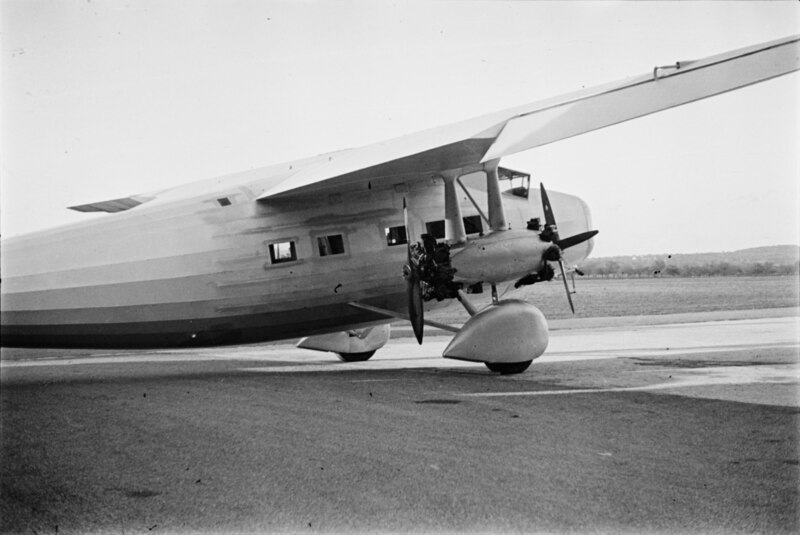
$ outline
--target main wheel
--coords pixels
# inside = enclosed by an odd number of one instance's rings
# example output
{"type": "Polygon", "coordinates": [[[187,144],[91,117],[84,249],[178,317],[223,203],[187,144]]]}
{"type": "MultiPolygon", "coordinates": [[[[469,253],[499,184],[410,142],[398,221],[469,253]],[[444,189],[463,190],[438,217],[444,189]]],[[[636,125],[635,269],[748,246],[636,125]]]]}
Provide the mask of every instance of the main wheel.
{"type": "Polygon", "coordinates": [[[490,371],[499,373],[504,375],[511,374],[516,374],[524,372],[531,364],[532,360],[527,361],[512,363],[484,363],[490,371]]]}
{"type": "Polygon", "coordinates": [[[356,353],[336,353],[339,359],[344,362],[360,362],[365,361],[371,358],[376,352],[376,350],[364,352],[356,353]]]}

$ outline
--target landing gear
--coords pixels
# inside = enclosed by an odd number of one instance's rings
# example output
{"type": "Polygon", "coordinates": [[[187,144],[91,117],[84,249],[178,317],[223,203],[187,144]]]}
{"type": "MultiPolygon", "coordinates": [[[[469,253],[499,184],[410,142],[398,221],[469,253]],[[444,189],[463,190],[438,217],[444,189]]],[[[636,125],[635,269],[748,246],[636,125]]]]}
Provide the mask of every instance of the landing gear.
{"type": "Polygon", "coordinates": [[[372,351],[369,351],[357,353],[336,353],[337,357],[344,362],[362,362],[368,360],[376,353],[376,349],[372,351]]]}
{"type": "MultiPolygon", "coordinates": [[[[543,354],[548,344],[549,338],[546,319],[539,309],[527,302],[515,299],[499,300],[471,316],[450,342],[443,352],[443,357],[478,362],[484,362],[491,371],[503,374],[514,374],[523,372],[528,368],[532,360],[543,354]]],[[[465,301],[466,296],[462,294],[461,298],[465,301]]]]}
{"type": "Polygon", "coordinates": [[[485,364],[490,371],[499,373],[503,375],[517,374],[525,371],[531,364],[532,360],[527,361],[512,363],[492,363],[486,362],[485,364]]]}

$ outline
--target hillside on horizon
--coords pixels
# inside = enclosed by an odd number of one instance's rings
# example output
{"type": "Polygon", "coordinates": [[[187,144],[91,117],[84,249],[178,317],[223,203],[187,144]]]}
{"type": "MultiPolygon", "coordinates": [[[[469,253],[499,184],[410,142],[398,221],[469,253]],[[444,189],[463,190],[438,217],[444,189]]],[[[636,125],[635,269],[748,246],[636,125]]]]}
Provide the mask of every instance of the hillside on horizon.
{"type": "Polygon", "coordinates": [[[597,257],[592,256],[586,261],[601,260],[648,260],[652,261],[660,259],[674,263],[703,263],[717,261],[740,262],[740,261],[755,262],[791,263],[800,261],[800,245],[791,245],[785,244],[781,245],[764,246],[730,251],[694,253],[676,253],[621,255],[597,257]]]}
{"type": "Polygon", "coordinates": [[[648,254],[601,257],[591,257],[582,263],[580,269],[590,276],[699,276],[722,275],[786,275],[800,273],[800,245],[773,245],[721,252],[664,254],[648,254]]]}

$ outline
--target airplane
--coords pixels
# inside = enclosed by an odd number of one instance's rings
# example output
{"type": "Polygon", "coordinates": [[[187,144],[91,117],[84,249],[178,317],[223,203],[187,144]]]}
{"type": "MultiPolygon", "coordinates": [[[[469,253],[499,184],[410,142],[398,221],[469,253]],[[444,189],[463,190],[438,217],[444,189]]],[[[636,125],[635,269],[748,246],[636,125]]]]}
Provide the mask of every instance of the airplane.
{"type": "Polygon", "coordinates": [[[116,348],[170,348],[253,343],[302,337],[299,347],[336,353],[343,362],[366,361],[390,339],[390,322],[408,319],[420,344],[425,324],[456,333],[442,356],[477,362],[500,374],[522,373],[548,346],[548,326],[539,308],[521,299],[498,299],[498,284],[539,284],[561,276],[572,308],[567,276],[591,253],[595,235],[588,206],[577,196],[530,186],[531,175],[500,166],[502,157],[787,74],[800,68],[800,36],[793,36],[697,60],[656,67],[643,75],[366,146],[214,178],[154,192],[69,207],[80,212],[107,212],[111,215],[2,241],[2,346],[11,347],[116,348]],[[454,299],[460,301],[470,318],[459,328],[426,320],[425,311],[454,299]],[[479,311],[469,296],[489,286],[492,302],[479,311]]]}

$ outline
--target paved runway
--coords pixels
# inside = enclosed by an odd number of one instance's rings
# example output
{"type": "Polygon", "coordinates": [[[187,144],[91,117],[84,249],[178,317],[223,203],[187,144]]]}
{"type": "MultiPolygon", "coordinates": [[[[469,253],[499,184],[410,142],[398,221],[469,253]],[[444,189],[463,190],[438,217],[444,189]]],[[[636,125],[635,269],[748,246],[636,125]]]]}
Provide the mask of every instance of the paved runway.
{"type": "Polygon", "coordinates": [[[2,532],[35,533],[144,533],[261,531],[304,532],[443,532],[447,531],[788,533],[800,530],[798,427],[800,375],[798,317],[784,317],[686,324],[554,330],[548,352],[523,375],[494,376],[482,365],[440,359],[447,337],[431,337],[422,348],[408,339],[393,340],[369,362],[344,365],[331,356],[282,345],[142,352],[2,350],[2,476],[0,480],[2,532]]]}

